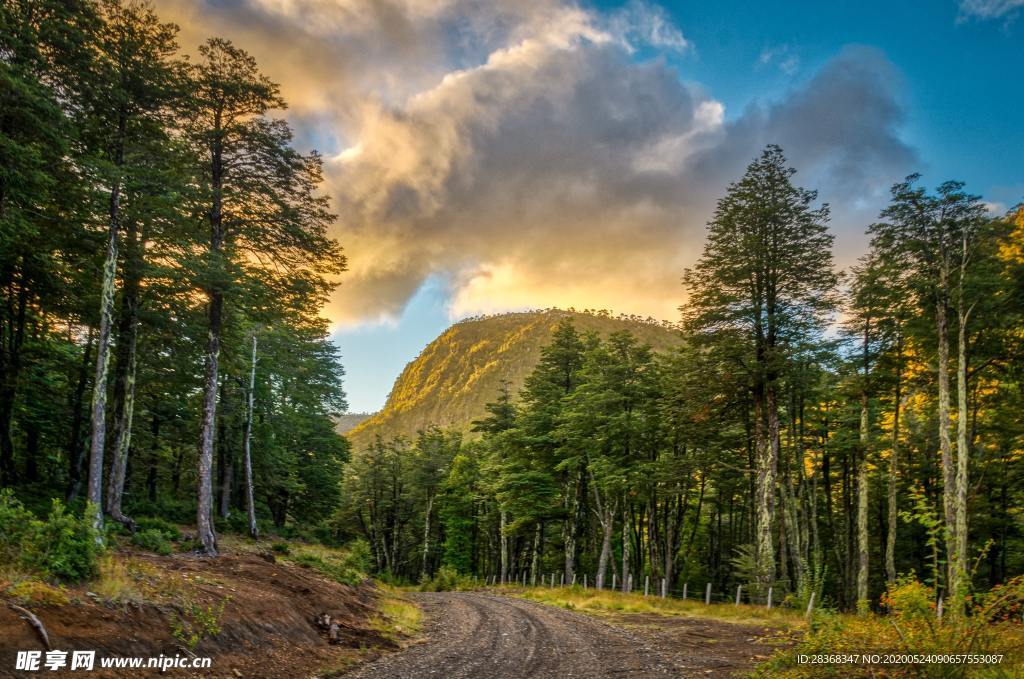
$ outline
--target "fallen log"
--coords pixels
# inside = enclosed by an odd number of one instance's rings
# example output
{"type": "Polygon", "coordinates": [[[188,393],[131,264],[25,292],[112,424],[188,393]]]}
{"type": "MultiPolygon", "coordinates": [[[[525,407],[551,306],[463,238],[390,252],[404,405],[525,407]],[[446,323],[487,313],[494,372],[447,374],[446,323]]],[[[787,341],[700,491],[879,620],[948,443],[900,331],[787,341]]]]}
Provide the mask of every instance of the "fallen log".
{"type": "Polygon", "coordinates": [[[9,607],[17,613],[32,626],[43,643],[47,651],[52,650],[48,634],[43,624],[35,614],[20,606],[13,604],[9,604],[9,607]]]}

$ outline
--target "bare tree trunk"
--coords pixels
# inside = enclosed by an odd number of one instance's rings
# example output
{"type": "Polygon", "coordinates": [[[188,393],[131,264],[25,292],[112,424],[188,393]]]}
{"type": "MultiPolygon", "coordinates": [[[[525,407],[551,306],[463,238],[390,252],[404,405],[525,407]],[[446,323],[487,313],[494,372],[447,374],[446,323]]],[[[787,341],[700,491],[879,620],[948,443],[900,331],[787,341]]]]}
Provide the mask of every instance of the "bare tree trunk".
{"type": "MultiPolygon", "coordinates": [[[[120,232],[120,176],[114,180],[109,199],[109,220],[107,246],[103,271],[100,304],[100,320],[97,344],[97,358],[93,388],[91,419],[91,442],[87,502],[94,527],[99,531],[103,525],[103,511],[102,484],[104,468],[104,453],[106,442],[106,396],[110,354],[110,343],[118,258],[118,243],[120,232]]],[[[125,119],[121,115],[119,140],[123,146],[125,119]]]]}
{"type": "Polygon", "coordinates": [[[247,407],[243,445],[244,470],[246,487],[246,505],[250,536],[254,539],[259,539],[259,533],[256,518],[254,498],[253,475],[251,455],[251,447],[257,355],[257,336],[254,332],[252,340],[252,350],[250,376],[247,397],[247,407]]]}
{"type": "Polygon", "coordinates": [[[142,268],[142,245],[138,240],[137,230],[133,223],[129,223],[126,233],[126,256],[124,290],[118,332],[118,363],[116,367],[114,412],[115,420],[113,459],[111,466],[106,499],[106,511],[114,519],[134,531],[135,525],[132,519],[123,514],[122,503],[131,440],[136,380],[138,325],[138,309],[142,268]]]}
{"type": "Polygon", "coordinates": [[[775,579],[775,566],[772,536],[774,517],[774,499],[779,443],[779,428],[777,408],[773,384],[765,384],[758,391],[763,391],[760,396],[755,393],[755,439],[757,451],[756,489],[755,508],[756,514],[755,529],[756,541],[755,550],[758,573],[758,584],[760,589],[766,590],[775,579]]]}
{"type": "Polygon", "coordinates": [[[577,543],[577,538],[580,522],[580,511],[583,473],[578,469],[574,474],[574,481],[570,482],[570,486],[565,494],[566,518],[563,524],[564,566],[565,577],[570,583],[575,573],[575,558],[577,543]]]}
{"type": "MultiPolygon", "coordinates": [[[[955,488],[955,476],[950,430],[950,395],[948,365],[949,360],[947,308],[944,297],[936,304],[936,332],[937,336],[938,428],[943,474],[943,499],[947,553],[949,557],[947,580],[947,594],[956,591],[959,585],[955,567],[956,535],[954,502],[955,488]]],[[[940,285],[941,289],[945,289],[948,272],[943,268],[940,285]]]]}
{"type": "MultiPolygon", "coordinates": [[[[967,429],[969,417],[967,390],[967,365],[968,361],[966,341],[967,323],[970,311],[964,309],[963,292],[958,307],[958,341],[957,392],[958,406],[956,496],[955,501],[956,545],[955,558],[951,559],[951,566],[955,573],[955,589],[951,586],[950,596],[958,598],[964,595],[968,586],[967,547],[968,538],[967,517],[968,467],[970,448],[967,429]]],[[[960,605],[950,609],[957,615],[960,611],[960,605]]]]}
{"type": "Polygon", "coordinates": [[[630,553],[631,549],[630,542],[630,524],[629,509],[627,504],[624,499],[623,503],[622,520],[622,557],[621,592],[628,592],[628,581],[630,573],[630,553]]]}
{"type": "Polygon", "coordinates": [[[78,379],[72,402],[73,414],[70,438],[68,447],[69,479],[67,498],[69,502],[77,498],[81,488],[85,460],[82,436],[82,427],[84,418],[82,408],[87,386],[89,369],[91,365],[94,340],[94,329],[89,325],[87,332],[87,338],[78,379]]]}
{"type": "Polygon", "coordinates": [[[424,534],[422,555],[421,576],[421,580],[426,580],[428,576],[428,563],[430,543],[430,522],[434,498],[433,493],[428,495],[424,524],[424,534]]]}
{"type": "Polygon", "coordinates": [[[599,514],[602,531],[602,543],[599,558],[596,579],[596,585],[598,589],[604,589],[605,575],[611,555],[611,538],[613,530],[613,516],[607,516],[606,512],[600,512],[599,514]]]}
{"type": "Polygon", "coordinates": [[[868,533],[868,510],[869,488],[867,459],[869,444],[869,401],[866,389],[861,396],[860,429],[860,437],[861,457],[859,467],[857,483],[857,504],[858,559],[857,582],[857,607],[860,612],[867,612],[870,606],[868,595],[869,556],[868,533]]]}
{"type": "Polygon", "coordinates": [[[893,422],[893,430],[889,469],[888,488],[888,526],[886,548],[886,573],[887,581],[890,585],[896,582],[895,551],[896,537],[898,524],[897,519],[898,514],[897,509],[896,481],[898,470],[898,459],[901,405],[902,351],[902,334],[897,334],[896,355],[893,422]]]}
{"type": "Polygon", "coordinates": [[[531,586],[536,586],[539,573],[539,569],[543,538],[543,522],[538,520],[535,530],[530,571],[530,578],[531,586]]]}
{"type": "Polygon", "coordinates": [[[499,523],[500,559],[500,582],[503,584],[507,582],[509,561],[508,544],[506,534],[507,514],[504,509],[500,510],[499,523]]]}

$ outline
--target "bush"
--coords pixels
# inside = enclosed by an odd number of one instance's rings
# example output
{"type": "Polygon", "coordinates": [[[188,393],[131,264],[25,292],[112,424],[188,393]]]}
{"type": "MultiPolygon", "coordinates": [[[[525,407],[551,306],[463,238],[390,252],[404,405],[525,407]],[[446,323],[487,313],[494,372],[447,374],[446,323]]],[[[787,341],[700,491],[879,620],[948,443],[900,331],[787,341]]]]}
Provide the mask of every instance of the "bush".
{"type": "Polygon", "coordinates": [[[158,529],[154,528],[150,528],[135,533],[132,537],[132,544],[146,550],[151,551],[164,556],[170,555],[172,551],[172,546],[165,533],[158,529]]]}
{"type": "Polygon", "coordinates": [[[935,664],[873,666],[868,664],[854,665],[800,665],[795,662],[798,655],[873,654],[907,654],[930,655],[966,654],[1004,654],[1003,664],[994,668],[996,675],[1005,670],[1005,676],[1018,676],[1024,662],[1024,631],[1019,618],[1024,602],[1024,579],[1020,578],[967,601],[964,613],[956,616],[949,605],[941,621],[937,615],[935,590],[911,577],[900,578],[882,597],[881,603],[887,614],[842,615],[825,612],[816,613],[806,638],[794,648],[778,652],[774,658],[759,669],[760,676],[814,677],[821,676],[868,676],[953,678],[984,673],[985,669],[977,665],[935,664]]]}
{"type": "Polygon", "coordinates": [[[286,555],[290,554],[290,547],[288,543],[282,542],[275,542],[271,544],[271,549],[275,554],[286,555]]]}
{"type": "Polygon", "coordinates": [[[12,489],[6,488],[0,491],[0,564],[12,564],[17,561],[22,550],[22,543],[29,530],[34,517],[13,494],[12,489]]]}
{"type": "Polygon", "coordinates": [[[365,573],[353,568],[348,564],[346,559],[328,558],[305,552],[289,557],[289,560],[297,565],[314,570],[338,583],[353,586],[358,585],[366,578],[365,573]]]}
{"type": "Polygon", "coordinates": [[[447,566],[442,566],[431,579],[424,580],[420,585],[420,591],[429,592],[437,592],[454,591],[462,588],[463,583],[460,575],[453,569],[447,566]]]}
{"type": "Polygon", "coordinates": [[[103,550],[98,533],[90,521],[88,512],[81,518],[68,513],[60,501],[54,498],[49,516],[46,521],[32,520],[22,540],[22,564],[27,568],[53,579],[74,582],[92,578],[98,574],[98,560],[103,550]]]}
{"type": "Polygon", "coordinates": [[[170,541],[177,541],[181,539],[181,533],[177,526],[162,518],[158,517],[147,517],[139,517],[135,522],[138,531],[152,530],[156,530],[163,534],[166,539],[170,541]]]}

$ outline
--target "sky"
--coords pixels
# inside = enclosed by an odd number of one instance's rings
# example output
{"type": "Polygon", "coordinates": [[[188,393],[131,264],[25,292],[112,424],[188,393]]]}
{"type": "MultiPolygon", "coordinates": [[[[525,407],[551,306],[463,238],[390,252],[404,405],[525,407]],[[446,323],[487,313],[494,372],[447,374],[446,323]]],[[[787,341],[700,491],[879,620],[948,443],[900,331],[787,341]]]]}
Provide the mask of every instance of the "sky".
{"type": "Polygon", "coordinates": [[[701,252],[705,227],[716,201],[767,143],[779,143],[798,172],[795,180],[831,205],[837,267],[849,267],[866,249],[865,231],[886,201],[891,184],[916,171],[931,185],[958,178],[1000,213],[1024,199],[1024,90],[1018,82],[1024,67],[1024,0],[893,0],[678,3],[653,1],[488,0],[157,0],[157,11],[181,25],[180,43],[189,51],[210,35],[226,37],[253,54],[266,74],[280,84],[298,147],[325,155],[325,190],[339,218],[332,231],[346,250],[350,265],[326,312],[343,357],[350,412],[377,411],[404,365],[453,321],[471,315],[550,306],[603,309],[675,320],[684,297],[679,277],[701,252]]]}

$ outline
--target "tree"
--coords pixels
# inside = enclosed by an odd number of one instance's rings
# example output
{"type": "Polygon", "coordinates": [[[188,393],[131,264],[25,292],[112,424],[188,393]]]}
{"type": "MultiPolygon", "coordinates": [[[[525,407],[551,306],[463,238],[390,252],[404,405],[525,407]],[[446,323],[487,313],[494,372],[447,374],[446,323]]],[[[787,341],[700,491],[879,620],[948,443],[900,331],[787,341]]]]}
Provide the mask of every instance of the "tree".
{"type": "Polygon", "coordinates": [[[198,451],[197,530],[204,553],[215,555],[217,550],[212,521],[212,467],[218,396],[219,358],[225,319],[225,300],[243,284],[268,289],[285,307],[294,309],[324,298],[334,284],[325,278],[344,270],[344,259],[336,242],[326,237],[326,227],[333,219],[327,208],[327,199],[314,193],[321,180],[321,161],[318,155],[303,156],[290,147],[291,133],[285,121],[267,119],[267,110],[285,108],[276,85],[260,74],[252,57],[226,40],[212,39],[199,48],[202,59],[194,74],[194,92],[188,127],[189,138],[203,161],[200,174],[209,238],[201,284],[206,293],[208,338],[205,353],[203,413],[198,451]]]}
{"type": "Polygon", "coordinates": [[[832,267],[832,238],[827,229],[829,206],[813,208],[817,193],[794,186],[791,179],[796,170],[788,167],[781,148],[770,145],[748,168],[742,179],[730,185],[711,220],[704,252],[695,267],[686,271],[684,279],[690,297],[682,309],[687,327],[701,340],[725,346],[737,369],[746,373],[753,402],[756,450],[755,507],[755,552],[758,585],[765,588],[776,578],[772,536],[775,517],[775,488],[780,446],[778,383],[785,366],[787,345],[820,332],[824,322],[835,307],[836,276],[832,267]]]}
{"type": "Polygon", "coordinates": [[[911,266],[911,282],[922,305],[927,302],[931,306],[934,320],[934,340],[937,348],[938,428],[943,474],[943,498],[946,544],[948,557],[947,590],[952,597],[962,597],[967,572],[966,537],[966,492],[969,454],[966,428],[969,417],[967,398],[967,325],[973,306],[965,293],[978,231],[984,212],[979,197],[963,193],[963,183],[946,181],[932,196],[923,187],[915,186],[920,176],[912,175],[892,187],[892,203],[881,213],[884,221],[872,226],[873,247],[899,253],[911,266]],[[954,462],[951,428],[949,373],[949,310],[955,308],[958,327],[958,427],[957,458],[954,462]]]}

